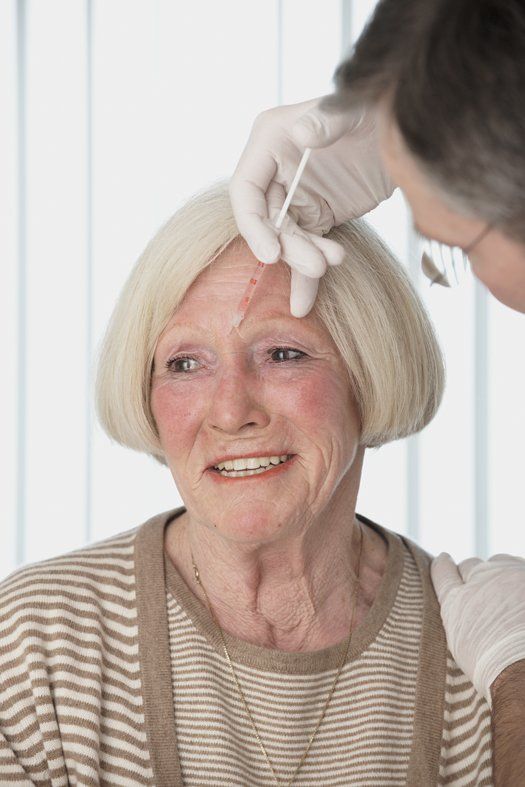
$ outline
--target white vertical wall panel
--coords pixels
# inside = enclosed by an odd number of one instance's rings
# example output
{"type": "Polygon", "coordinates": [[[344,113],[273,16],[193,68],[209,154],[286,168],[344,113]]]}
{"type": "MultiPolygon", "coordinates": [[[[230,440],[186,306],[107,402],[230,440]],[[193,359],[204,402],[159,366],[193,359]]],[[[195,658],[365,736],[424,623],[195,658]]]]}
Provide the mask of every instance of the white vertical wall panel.
{"type": "Polygon", "coordinates": [[[0,333],[1,363],[0,386],[0,578],[15,566],[17,505],[16,500],[17,478],[17,393],[16,389],[17,369],[17,198],[17,80],[16,57],[16,6],[14,0],[4,0],[0,5],[0,73],[3,77],[0,81],[0,106],[2,110],[2,121],[0,125],[0,333]]]}
{"type": "Polygon", "coordinates": [[[283,0],[282,13],[282,103],[287,104],[306,100],[331,92],[333,72],[341,58],[341,0],[324,0],[321,14],[318,1],[313,0],[283,0]]]}
{"type": "Polygon", "coordinates": [[[489,553],[508,552],[525,556],[525,458],[524,454],[525,438],[525,315],[508,310],[492,297],[489,303],[489,441],[488,476],[490,481],[488,497],[489,523],[489,553]]]}
{"type": "Polygon", "coordinates": [[[407,534],[407,491],[406,446],[405,442],[397,441],[378,448],[368,449],[366,453],[362,478],[357,504],[357,512],[366,516],[384,526],[399,533],[407,534]]]}
{"type": "Polygon", "coordinates": [[[420,487],[421,509],[420,542],[429,552],[449,551],[456,559],[462,559],[474,553],[474,512],[475,490],[474,465],[475,436],[474,401],[474,283],[471,276],[458,288],[448,289],[435,285],[431,287],[421,278],[421,292],[437,331],[445,355],[447,370],[446,388],[441,407],[433,421],[420,436],[420,487]]]}
{"type": "Polygon", "coordinates": [[[352,0],[352,14],[351,25],[352,37],[355,42],[358,39],[362,32],[365,25],[374,9],[376,4],[376,0],[352,0]]]}
{"type": "Polygon", "coordinates": [[[27,6],[27,312],[26,399],[26,559],[30,561],[80,544],[83,535],[85,458],[84,419],[86,403],[84,370],[85,322],[85,204],[84,131],[85,127],[84,52],[84,0],[48,0],[44,3],[33,0],[27,6]]]}
{"type": "Polygon", "coordinates": [[[276,104],[279,80],[278,67],[278,2],[265,0],[227,0],[218,4],[207,0],[194,0],[190,3],[174,3],[169,0],[157,0],[156,67],[157,124],[156,137],[159,143],[156,164],[157,188],[157,219],[167,217],[189,195],[217,180],[230,176],[246,141],[254,119],[257,113],[276,104]]]}
{"type": "Polygon", "coordinates": [[[92,147],[93,285],[94,289],[93,322],[95,343],[100,338],[119,291],[140,250],[161,220],[155,208],[157,186],[155,169],[157,140],[156,131],[161,119],[156,115],[154,98],[155,84],[155,5],[138,0],[110,0],[103,2],[94,1],[93,8],[92,33],[92,97],[92,147]]]}

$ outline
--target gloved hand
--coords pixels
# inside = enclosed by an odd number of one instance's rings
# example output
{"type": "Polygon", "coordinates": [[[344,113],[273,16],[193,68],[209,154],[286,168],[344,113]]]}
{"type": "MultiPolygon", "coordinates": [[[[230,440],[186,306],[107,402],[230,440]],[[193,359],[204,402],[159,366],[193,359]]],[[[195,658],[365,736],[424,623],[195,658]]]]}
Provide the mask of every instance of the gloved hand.
{"type": "Polygon", "coordinates": [[[257,258],[268,264],[283,258],[292,267],[291,313],[299,318],[309,312],[315,300],[319,280],[327,266],[340,263],[345,254],[339,245],[321,236],[347,219],[362,216],[392,194],[394,186],[383,169],[378,153],[375,117],[372,111],[325,111],[319,107],[319,98],[298,104],[276,107],[262,113],[257,117],[230,184],[230,196],[236,221],[240,232],[257,258]],[[305,147],[313,148],[282,229],[278,232],[272,225],[293,179],[305,147]]]}
{"type": "Polygon", "coordinates": [[[492,707],[490,688],[493,682],[505,668],[525,658],[525,559],[503,554],[495,555],[486,561],[471,557],[456,566],[448,553],[442,553],[432,562],[431,573],[433,582],[441,608],[441,613],[451,653],[459,666],[492,707]]]}

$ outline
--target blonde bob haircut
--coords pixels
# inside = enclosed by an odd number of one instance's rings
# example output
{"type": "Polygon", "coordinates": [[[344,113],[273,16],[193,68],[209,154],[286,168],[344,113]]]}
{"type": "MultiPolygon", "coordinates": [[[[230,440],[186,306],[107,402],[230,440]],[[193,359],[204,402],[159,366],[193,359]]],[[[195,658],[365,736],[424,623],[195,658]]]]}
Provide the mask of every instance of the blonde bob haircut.
{"type": "MultiPolygon", "coordinates": [[[[443,360],[431,323],[404,270],[364,220],[353,220],[333,229],[328,235],[346,249],[346,258],[340,266],[330,268],[321,279],[315,309],[331,335],[348,370],[349,381],[360,412],[362,445],[372,447],[409,435],[423,428],[434,416],[441,400],[444,383],[443,360]]],[[[109,436],[124,446],[150,454],[161,462],[165,462],[150,404],[150,389],[154,354],[158,339],[195,279],[230,244],[239,238],[228,195],[227,184],[221,183],[195,196],[173,215],[149,243],[130,274],[114,310],[100,352],[96,388],[97,412],[102,425],[109,436]]]]}

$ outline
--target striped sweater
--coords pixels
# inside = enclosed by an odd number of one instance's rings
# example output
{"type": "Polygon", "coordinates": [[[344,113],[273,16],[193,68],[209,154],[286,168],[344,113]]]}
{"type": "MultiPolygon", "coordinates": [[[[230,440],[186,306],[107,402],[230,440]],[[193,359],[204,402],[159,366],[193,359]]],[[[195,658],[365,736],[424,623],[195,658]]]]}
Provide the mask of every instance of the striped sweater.
{"type": "MultiPolygon", "coordinates": [[[[19,569],[0,585],[0,785],[109,785],[173,787],[179,785],[269,785],[273,783],[227,668],[217,627],[168,559],[164,547],[165,528],[184,508],[160,515],[134,529],[72,553],[19,569]]],[[[293,783],[299,785],[492,785],[490,715],[488,707],[450,657],[429,576],[429,558],[417,546],[361,518],[365,524],[378,530],[388,542],[387,567],[377,596],[363,624],[356,629],[332,702],[306,761],[293,783]]],[[[342,655],[341,645],[312,653],[289,653],[261,648],[228,636],[228,648],[277,775],[286,783],[301,757],[342,655]]]]}

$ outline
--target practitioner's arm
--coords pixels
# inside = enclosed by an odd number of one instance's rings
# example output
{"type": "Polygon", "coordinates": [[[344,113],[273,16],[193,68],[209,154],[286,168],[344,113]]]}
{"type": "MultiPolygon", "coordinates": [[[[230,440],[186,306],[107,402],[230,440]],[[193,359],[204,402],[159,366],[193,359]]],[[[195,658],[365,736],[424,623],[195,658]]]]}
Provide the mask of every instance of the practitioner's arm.
{"type": "Polygon", "coordinates": [[[516,785],[525,785],[525,659],[508,667],[496,678],[491,687],[492,704],[493,766],[495,787],[512,787],[516,785]]]}

